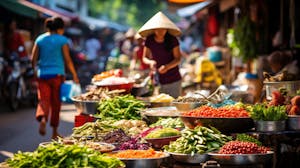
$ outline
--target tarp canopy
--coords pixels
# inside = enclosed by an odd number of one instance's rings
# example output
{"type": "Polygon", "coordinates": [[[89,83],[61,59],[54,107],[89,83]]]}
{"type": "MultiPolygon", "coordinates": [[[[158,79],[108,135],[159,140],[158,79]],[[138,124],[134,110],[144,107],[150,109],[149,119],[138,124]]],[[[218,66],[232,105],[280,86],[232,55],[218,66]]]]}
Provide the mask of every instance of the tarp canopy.
{"type": "Polygon", "coordinates": [[[79,18],[75,15],[70,15],[63,13],[58,12],[44,7],[28,1],[22,0],[1,0],[0,2],[0,6],[2,6],[7,9],[20,15],[26,16],[34,19],[39,18],[45,18],[53,16],[58,16],[62,18],[65,22],[69,22],[73,19],[79,18]]]}
{"type": "Polygon", "coordinates": [[[182,17],[188,17],[203,9],[204,9],[209,6],[213,3],[213,0],[207,0],[196,4],[185,7],[177,10],[177,14],[182,17]]]}
{"type": "Polygon", "coordinates": [[[4,7],[6,9],[16,13],[20,15],[21,15],[31,18],[35,19],[39,17],[38,12],[36,10],[29,7],[25,6],[21,4],[16,0],[1,0],[0,2],[0,6],[4,7]]]}

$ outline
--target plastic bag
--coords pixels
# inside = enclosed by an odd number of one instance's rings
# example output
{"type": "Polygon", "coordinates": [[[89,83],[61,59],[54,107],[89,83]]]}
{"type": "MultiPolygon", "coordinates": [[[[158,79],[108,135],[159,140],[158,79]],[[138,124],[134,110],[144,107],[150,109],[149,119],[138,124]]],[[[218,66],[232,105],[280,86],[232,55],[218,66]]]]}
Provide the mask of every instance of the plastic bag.
{"type": "Polygon", "coordinates": [[[72,103],[72,97],[76,96],[81,94],[81,88],[80,84],[75,83],[72,81],[66,81],[61,85],[60,92],[60,99],[62,102],[71,103],[72,103]]]}

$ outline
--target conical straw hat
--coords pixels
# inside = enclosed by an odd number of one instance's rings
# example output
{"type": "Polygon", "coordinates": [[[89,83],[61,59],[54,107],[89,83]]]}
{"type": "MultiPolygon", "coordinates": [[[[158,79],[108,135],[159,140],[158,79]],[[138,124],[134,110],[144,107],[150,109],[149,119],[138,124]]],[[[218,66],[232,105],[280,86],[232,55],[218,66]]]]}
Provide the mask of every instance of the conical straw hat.
{"type": "Polygon", "coordinates": [[[129,30],[125,33],[125,37],[135,37],[133,36],[137,33],[136,32],[133,28],[132,28],[128,29],[129,30]]]}
{"type": "Polygon", "coordinates": [[[146,37],[154,33],[154,29],[160,28],[164,28],[168,29],[168,31],[171,35],[176,36],[182,35],[181,34],[181,30],[165,15],[162,12],[158,12],[151,18],[140,28],[138,32],[141,36],[146,37]]]}

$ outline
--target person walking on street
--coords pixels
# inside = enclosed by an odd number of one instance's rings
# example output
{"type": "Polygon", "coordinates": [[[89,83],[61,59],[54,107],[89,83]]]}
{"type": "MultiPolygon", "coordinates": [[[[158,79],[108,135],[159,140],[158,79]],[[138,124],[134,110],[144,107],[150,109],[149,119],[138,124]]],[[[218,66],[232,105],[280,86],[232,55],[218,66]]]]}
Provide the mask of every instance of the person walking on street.
{"type": "Polygon", "coordinates": [[[179,66],[181,59],[181,54],[179,46],[179,42],[176,36],[180,36],[181,32],[179,28],[161,12],[158,12],[148,21],[142,26],[138,32],[142,36],[146,38],[144,50],[143,54],[143,58],[144,62],[150,65],[150,67],[156,69],[158,73],[158,77],[160,85],[160,92],[168,94],[173,97],[176,98],[181,95],[182,90],[181,86],[181,82],[182,78],[179,70],[179,66]]]}
{"type": "Polygon", "coordinates": [[[62,35],[64,32],[64,22],[60,17],[55,17],[46,19],[45,26],[48,31],[38,36],[33,47],[32,54],[32,65],[35,71],[38,83],[38,97],[39,101],[36,112],[36,118],[40,123],[39,128],[39,132],[42,136],[46,134],[46,124],[50,114],[50,124],[53,129],[52,135],[52,139],[56,139],[60,136],[58,132],[59,118],[61,106],[60,95],[60,87],[64,80],[65,72],[65,63],[68,68],[72,74],[75,83],[79,83],[79,80],[70,56],[68,44],[68,39],[62,35]]]}

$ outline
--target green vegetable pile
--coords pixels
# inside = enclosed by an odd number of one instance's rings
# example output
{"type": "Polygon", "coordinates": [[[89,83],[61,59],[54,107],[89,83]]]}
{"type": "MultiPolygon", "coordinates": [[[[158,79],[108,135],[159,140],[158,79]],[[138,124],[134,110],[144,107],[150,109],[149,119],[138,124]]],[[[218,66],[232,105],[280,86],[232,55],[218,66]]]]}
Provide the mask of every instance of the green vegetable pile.
{"type": "Polygon", "coordinates": [[[151,124],[150,127],[163,126],[161,127],[168,128],[184,128],[185,126],[181,119],[179,118],[174,118],[171,117],[167,118],[159,118],[159,120],[155,123],[151,124]]]}
{"type": "Polygon", "coordinates": [[[157,129],[149,133],[145,138],[160,138],[173,136],[177,136],[181,134],[180,131],[176,130],[178,129],[170,128],[164,128],[160,129],[157,129]]]}
{"type": "Polygon", "coordinates": [[[50,168],[48,167],[57,168],[70,168],[81,167],[81,168],[85,167],[110,168],[114,168],[125,167],[125,164],[117,158],[113,158],[100,153],[100,152],[94,150],[86,147],[75,145],[68,145],[60,144],[56,142],[53,142],[48,145],[44,147],[39,147],[33,152],[21,152],[15,153],[13,157],[6,160],[9,166],[13,168],[50,168]]]}
{"type": "Polygon", "coordinates": [[[104,99],[99,102],[98,111],[100,112],[95,115],[101,118],[101,120],[114,119],[141,119],[140,111],[145,108],[145,106],[144,102],[134,98],[134,96],[130,95],[125,95],[121,96],[116,96],[112,98],[108,99],[104,99]]]}
{"type": "Polygon", "coordinates": [[[250,115],[252,119],[259,121],[279,121],[284,120],[288,118],[288,116],[286,112],[286,106],[269,106],[265,104],[255,104],[249,109],[250,111],[250,115]]]}
{"type": "Polygon", "coordinates": [[[245,134],[237,134],[236,140],[238,141],[251,142],[252,142],[258,145],[258,146],[262,146],[262,143],[258,140],[252,136],[245,134]]]}
{"type": "Polygon", "coordinates": [[[164,147],[167,152],[181,153],[194,155],[195,154],[201,154],[212,151],[217,150],[227,142],[231,140],[231,137],[229,137],[220,133],[216,128],[211,127],[211,129],[205,127],[199,126],[193,129],[185,128],[187,129],[183,130],[181,134],[182,136],[175,141],[171,142],[169,145],[165,146],[164,147]]]}
{"type": "Polygon", "coordinates": [[[110,120],[106,121],[102,121],[98,120],[95,122],[88,122],[83,125],[79,127],[74,127],[73,130],[72,137],[89,137],[89,136],[93,137],[93,140],[102,140],[102,136],[103,136],[108,133],[114,130],[117,130],[118,128],[113,126],[110,124],[110,120]]]}

